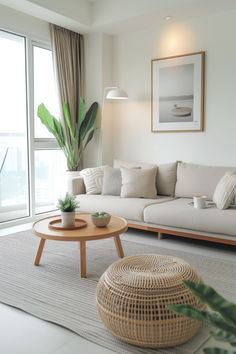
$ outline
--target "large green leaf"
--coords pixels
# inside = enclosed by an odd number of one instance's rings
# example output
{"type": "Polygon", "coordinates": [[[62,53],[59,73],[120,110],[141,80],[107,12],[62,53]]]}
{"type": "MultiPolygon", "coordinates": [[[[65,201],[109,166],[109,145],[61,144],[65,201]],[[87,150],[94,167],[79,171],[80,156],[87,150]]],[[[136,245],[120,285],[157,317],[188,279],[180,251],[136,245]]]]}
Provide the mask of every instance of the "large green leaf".
{"type": "Polygon", "coordinates": [[[85,109],[85,100],[81,97],[80,96],[79,105],[79,111],[78,124],[80,128],[81,125],[84,117],[85,109]]]}
{"type": "Polygon", "coordinates": [[[90,131],[86,142],[84,146],[84,150],[85,149],[87,145],[93,137],[94,133],[94,129],[90,131]]]}
{"type": "Polygon", "coordinates": [[[234,351],[218,348],[204,348],[203,351],[205,354],[236,354],[236,352],[234,351]]]}
{"type": "Polygon", "coordinates": [[[98,108],[98,103],[96,102],[94,102],[89,109],[85,115],[85,117],[80,127],[80,136],[81,140],[84,140],[87,134],[93,126],[95,122],[97,114],[98,108]]]}
{"type": "Polygon", "coordinates": [[[47,109],[43,103],[42,103],[38,106],[37,113],[37,114],[41,121],[46,127],[49,131],[50,132],[55,136],[55,131],[53,122],[53,118],[54,118],[47,109]]]}
{"type": "Polygon", "coordinates": [[[73,124],[70,114],[68,105],[65,101],[63,105],[64,121],[65,125],[68,127],[69,131],[67,134],[67,130],[63,130],[61,123],[54,117],[50,113],[47,109],[44,104],[40,104],[38,108],[38,115],[41,121],[54,136],[65,155],[67,160],[67,165],[69,170],[77,170],[79,166],[82,154],[83,148],[83,141],[87,136],[86,142],[84,148],[90,142],[94,135],[93,126],[96,119],[98,107],[97,102],[93,103],[84,117],[85,107],[85,102],[83,98],[80,98],[79,116],[76,124],[73,124]]]}
{"type": "Polygon", "coordinates": [[[76,124],[76,128],[75,139],[78,140],[79,136],[80,128],[83,121],[85,109],[85,101],[81,96],[80,98],[79,109],[79,113],[78,120],[76,124]]]}
{"type": "Polygon", "coordinates": [[[180,304],[176,305],[167,305],[168,308],[175,313],[181,315],[185,317],[188,317],[203,323],[209,326],[213,326],[236,335],[236,327],[225,321],[222,317],[215,313],[204,310],[199,309],[188,304],[180,304]]]}
{"type": "Polygon", "coordinates": [[[54,126],[56,133],[56,138],[60,147],[63,148],[65,144],[63,131],[61,125],[59,121],[54,118],[53,120],[54,126]]]}
{"type": "Polygon", "coordinates": [[[65,144],[63,132],[60,122],[53,116],[50,113],[47,109],[44,104],[40,104],[38,107],[37,114],[41,121],[52,134],[53,134],[57,141],[60,147],[63,148],[65,144]]]}
{"type": "Polygon", "coordinates": [[[203,303],[206,304],[213,310],[220,313],[220,314],[226,321],[231,322],[232,325],[236,326],[236,305],[228,301],[220,295],[211,287],[205,284],[201,283],[196,283],[189,280],[183,280],[184,283],[189,289],[193,294],[196,297],[203,303]]]}
{"type": "Polygon", "coordinates": [[[72,123],[69,109],[69,106],[67,102],[64,102],[63,105],[63,110],[64,116],[66,120],[70,133],[72,140],[74,139],[74,135],[72,123]]]}
{"type": "Polygon", "coordinates": [[[211,335],[215,340],[220,341],[227,342],[231,344],[229,345],[236,346],[236,335],[233,335],[225,331],[217,329],[218,330],[212,331],[210,333],[211,335]]]}

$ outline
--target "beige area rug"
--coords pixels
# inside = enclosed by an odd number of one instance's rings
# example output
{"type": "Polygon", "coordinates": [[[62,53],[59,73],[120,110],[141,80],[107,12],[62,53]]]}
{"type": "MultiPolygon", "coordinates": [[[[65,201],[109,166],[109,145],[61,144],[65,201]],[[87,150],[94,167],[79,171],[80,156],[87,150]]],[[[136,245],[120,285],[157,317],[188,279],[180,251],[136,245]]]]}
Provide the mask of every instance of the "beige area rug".
{"type": "MultiPolygon", "coordinates": [[[[87,242],[87,279],[81,279],[79,275],[79,252],[77,243],[46,241],[44,252],[41,259],[41,265],[36,268],[33,263],[39,241],[38,237],[32,235],[32,231],[27,231],[0,238],[0,302],[19,308],[35,316],[68,328],[85,338],[117,353],[133,353],[192,354],[208,337],[208,331],[203,326],[190,341],[179,347],[155,350],[136,347],[122,342],[111,335],[103,325],[98,316],[95,304],[95,292],[98,279],[110,264],[117,260],[117,256],[113,239],[101,240],[94,242],[87,242]]],[[[232,281],[232,276],[235,272],[235,263],[202,256],[140,244],[128,241],[122,241],[125,255],[151,253],[173,255],[185,259],[195,268],[206,283],[210,284],[229,300],[233,300],[236,291],[235,285],[232,281]]]]}

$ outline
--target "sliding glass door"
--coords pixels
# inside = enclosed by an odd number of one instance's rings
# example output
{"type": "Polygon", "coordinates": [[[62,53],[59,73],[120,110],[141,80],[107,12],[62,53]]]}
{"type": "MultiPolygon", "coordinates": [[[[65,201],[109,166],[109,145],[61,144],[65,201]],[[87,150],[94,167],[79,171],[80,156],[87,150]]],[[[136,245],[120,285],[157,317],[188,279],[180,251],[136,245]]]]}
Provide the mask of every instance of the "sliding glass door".
{"type": "Polygon", "coordinates": [[[28,166],[28,144],[27,121],[26,69],[25,46],[25,38],[21,36],[13,34],[0,30],[0,125],[0,222],[7,221],[23,217],[29,216],[29,189],[28,166]]]}
{"type": "Polygon", "coordinates": [[[55,88],[52,57],[52,52],[48,45],[34,42],[26,37],[0,30],[0,226],[3,226],[5,222],[27,217],[31,220],[38,214],[52,211],[56,209],[57,199],[65,194],[66,188],[66,160],[53,135],[47,131],[37,115],[37,106],[43,102],[49,110],[55,117],[59,119],[59,107],[55,88]]]}

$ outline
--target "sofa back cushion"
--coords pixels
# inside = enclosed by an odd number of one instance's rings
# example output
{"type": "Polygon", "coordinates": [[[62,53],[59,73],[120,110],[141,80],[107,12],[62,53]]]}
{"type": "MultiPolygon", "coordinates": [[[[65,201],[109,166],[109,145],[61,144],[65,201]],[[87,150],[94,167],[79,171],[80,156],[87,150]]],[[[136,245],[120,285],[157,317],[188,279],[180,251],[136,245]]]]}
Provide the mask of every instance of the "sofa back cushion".
{"type": "Polygon", "coordinates": [[[175,163],[170,163],[162,164],[158,165],[156,180],[158,194],[161,195],[174,196],[175,192],[175,188],[177,175],[177,162],[173,162],[175,163]]]}
{"type": "Polygon", "coordinates": [[[205,195],[207,198],[207,200],[212,200],[215,189],[218,183],[223,176],[227,171],[232,171],[236,172],[236,167],[207,166],[195,164],[180,162],[177,167],[177,179],[175,191],[175,197],[181,197],[192,198],[193,196],[200,195],[205,195]]]}
{"type": "Polygon", "coordinates": [[[176,179],[177,169],[177,162],[157,165],[149,163],[141,162],[133,162],[121,160],[114,160],[113,165],[116,168],[125,167],[129,168],[140,167],[143,169],[147,169],[155,167],[157,167],[156,184],[157,194],[160,195],[174,196],[175,190],[176,179]]]}

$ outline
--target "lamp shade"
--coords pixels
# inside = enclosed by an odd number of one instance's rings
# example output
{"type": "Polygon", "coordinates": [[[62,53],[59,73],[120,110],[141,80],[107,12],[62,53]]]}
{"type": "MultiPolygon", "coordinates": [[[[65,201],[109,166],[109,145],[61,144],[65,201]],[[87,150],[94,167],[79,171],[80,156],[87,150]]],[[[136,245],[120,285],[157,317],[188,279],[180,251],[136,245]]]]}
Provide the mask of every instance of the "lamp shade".
{"type": "Polygon", "coordinates": [[[128,99],[128,96],[126,92],[118,87],[116,88],[114,88],[109,91],[106,96],[106,99],[128,99]]]}

